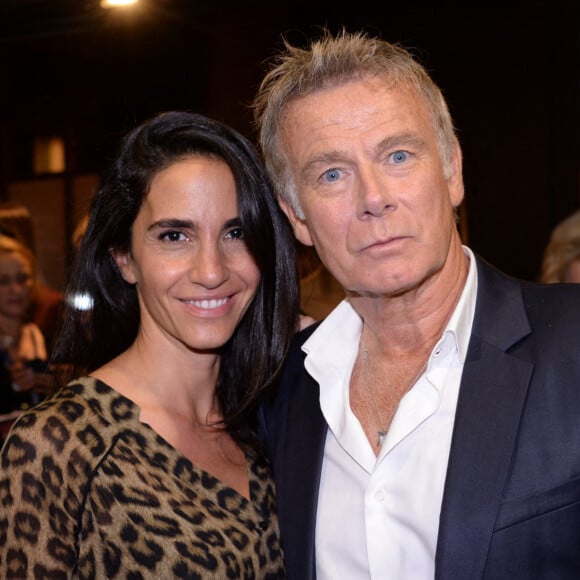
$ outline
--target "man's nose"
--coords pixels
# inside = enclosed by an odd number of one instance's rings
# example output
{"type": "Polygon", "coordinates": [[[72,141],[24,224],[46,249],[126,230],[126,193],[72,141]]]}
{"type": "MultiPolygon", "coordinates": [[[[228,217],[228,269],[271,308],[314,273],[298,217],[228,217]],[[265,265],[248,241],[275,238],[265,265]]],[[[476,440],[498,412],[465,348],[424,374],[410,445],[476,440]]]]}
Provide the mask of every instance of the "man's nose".
{"type": "Polygon", "coordinates": [[[359,172],[358,183],[360,208],[359,212],[361,216],[379,217],[396,207],[396,197],[394,194],[393,187],[386,176],[377,168],[373,166],[365,168],[359,172]]]}

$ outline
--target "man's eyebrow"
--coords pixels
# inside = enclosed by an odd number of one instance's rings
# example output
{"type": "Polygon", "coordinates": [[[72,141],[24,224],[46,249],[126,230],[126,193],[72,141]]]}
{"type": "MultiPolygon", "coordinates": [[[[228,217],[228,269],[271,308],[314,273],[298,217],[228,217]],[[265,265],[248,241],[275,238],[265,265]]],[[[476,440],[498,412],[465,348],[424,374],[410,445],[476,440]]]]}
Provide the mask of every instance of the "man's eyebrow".
{"type": "Polygon", "coordinates": [[[326,152],[322,153],[310,158],[304,168],[304,171],[307,171],[311,166],[323,163],[330,163],[342,160],[346,157],[345,153],[339,150],[333,150],[326,152]]]}
{"type": "Polygon", "coordinates": [[[412,132],[403,132],[388,137],[382,140],[376,147],[377,152],[381,152],[387,150],[396,149],[402,147],[411,147],[419,149],[423,149],[425,146],[425,141],[412,132]]]}
{"type": "Polygon", "coordinates": [[[331,150],[333,151],[324,152],[316,155],[308,160],[307,162],[302,168],[300,172],[302,178],[307,178],[310,172],[319,170],[319,166],[324,166],[341,163],[348,157],[345,152],[338,150],[331,150]]]}

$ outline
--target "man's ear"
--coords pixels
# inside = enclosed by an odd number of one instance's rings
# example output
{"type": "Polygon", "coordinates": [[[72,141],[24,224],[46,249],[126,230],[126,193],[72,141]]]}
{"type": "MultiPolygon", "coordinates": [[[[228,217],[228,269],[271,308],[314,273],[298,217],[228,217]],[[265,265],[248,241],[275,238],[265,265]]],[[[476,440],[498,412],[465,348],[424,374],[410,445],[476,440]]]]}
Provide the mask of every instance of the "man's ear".
{"type": "Polygon", "coordinates": [[[278,196],[278,201],[281,208],[288,218],[293,228],[295,236],[301,243],[307,246],[314,246],[305,219],[297,216],[295,211],[291,204],[282,196],[278,196]]]}
{"type": "Polygon", "coordinates": [[[462,155],[460,146],[456,139],[450,162],[450,174],[447,178],[448,186],[452,207],[457,208],[463,200],[464,196],[464,185],[462,171],[462,155]]]}
{"type": "Polygon", "coordinates": [[[130,284],[135,284],[137,280],[134,272],[133,263],[130,252],[111,248],[109,251],[117,266],[124,280],[130,284]]]}

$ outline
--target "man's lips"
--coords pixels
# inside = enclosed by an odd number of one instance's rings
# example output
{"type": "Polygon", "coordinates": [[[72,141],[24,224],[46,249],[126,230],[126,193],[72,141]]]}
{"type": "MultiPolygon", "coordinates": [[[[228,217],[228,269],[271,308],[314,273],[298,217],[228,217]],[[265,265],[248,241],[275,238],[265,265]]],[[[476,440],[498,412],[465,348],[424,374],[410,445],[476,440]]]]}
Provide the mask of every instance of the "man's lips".
{"type": "Polygon", "coordinates": [[[362,247],[360,251],[363,252],[369,250],[376,249],[389,248],[395,246],[407,238],[404,236],[396,236],[374,240],[366,244],[362,247]]]}

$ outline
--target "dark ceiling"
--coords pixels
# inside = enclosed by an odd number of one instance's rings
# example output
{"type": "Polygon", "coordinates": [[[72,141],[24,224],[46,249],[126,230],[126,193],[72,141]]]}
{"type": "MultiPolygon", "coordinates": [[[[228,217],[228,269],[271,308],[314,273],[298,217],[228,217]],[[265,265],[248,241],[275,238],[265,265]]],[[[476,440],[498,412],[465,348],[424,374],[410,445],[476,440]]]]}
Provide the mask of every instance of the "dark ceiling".
{"type": "MultiPolygon", "coordinates": [[[[24,116],[41,130],[50,131],[51,125],[70,122],[73,117],[76,125],[97,122],[100,128],[122,131],[150,113],[167,108],[195,108],[228,121],[241,130],[250,131],[248,106],[262,72],[262,62],[279,44],[282,32],[295,42],[302,42],[307,35],[315,34],[321,26],[369,30],[414,49],[446,91],[457,115],[462,116],[461,105],[454,102],[463,85],[478,84],[478,68],[485,73],[495,66],[500,80],[518,60],[534,55],[534,47],[525,46],[535,36],[541,36],[544,43],[553,26],[570,26],[567,14],[554,15],[547,0],[507,1],[495,8],[488,2],[482,8],[464,1],[388,3],[336,0],[141,0],[134,8],[118,10],[103,9],[99,0],[0,0],[0,73],[3,80],[0,95],[0,108],[8,120],[24,116]]],[[[578,14],[570,0],[569,14],[578,14]]],[[[491,88],[483,86],[483,94],[491,88]]]]}
{"type": "Polygon", "coordinates": [[[249,105],[263,71],[263,62],[279,46],[281,33],[299,44],[322,27],[366,30],[411,48],[432,73],[447,95],[464,151],[470,241],[483,255],[517,276],[533,277],[537,271],[538,257],[553,225],[580,204],[580,25],[578,0],[510,0],[499,3],[456,1],[386,3],[336,0],[141,0],[137,8],[116,12],[102,8],[99,0],[0,0],[0,189],[6,181],[27,177],[26,153],[33,135],[61,133],[66,137],[71,152],[70,172],[99,171],[113,152],[120,134],[156,111],[185,107],[222,119],[252,137],[249,105]]]}

